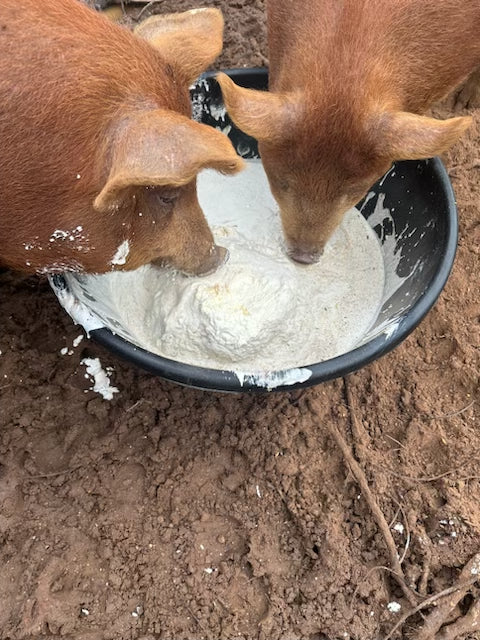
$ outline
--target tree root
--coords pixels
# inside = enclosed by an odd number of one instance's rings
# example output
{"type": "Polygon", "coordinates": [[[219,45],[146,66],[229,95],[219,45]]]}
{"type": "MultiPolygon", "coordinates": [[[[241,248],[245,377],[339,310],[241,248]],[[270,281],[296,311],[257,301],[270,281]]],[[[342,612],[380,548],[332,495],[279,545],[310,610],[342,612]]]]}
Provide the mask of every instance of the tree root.
{"type": "Polygon", "coordinates": [[[480,553],[474,556],[463,568],[457,581],[457,587],[450,597],[444,598],[440,604],[428,615],[423,626],[415,636],[415,640],[435,640],[436,635],[448,619],[449,615],[470,590],[473,584],[480,579],[480,553]]]}
{"type": "MultiPolygon", "coordinates": [[[[379,506],[377,501],[370,488],[364,472],[358,463],[355,459],[349,446],[332,421],[327,424],[329,432],[341,451],[347,464],[356,480],[385,541],[389,554],[392,574],[409,602],[413,606],[417,605],[418,600],[415,594],[407,585],[394,540],[387,522],[384,515],[379,506]]],[[[311,409],[315,416],[319,414],[315,405],[315,401],[310,400],[311,409]]]]}
{"type": "Polygon", "coordinates": [[[462,635],[480,629],[480,599],[476,599],[473,603],[467,613],[452,624],[448,626],[436,636],[436,640],[457,640],[462,635]]]}
{"type": "Polygon", "coordinates": [[[474,583],[480,579],[480,553],[474,555],[463,569],[456,583],[451,587],[429,597],[402,616],[383,640],[390,640],[397,630],[401,628],[407,619],[424,609],[436,605],[435,609],[426,617],[424,625],[412,638],[412,640],[453,640],[459,636],[454,635],[456,629],[467,627],[467,631],[476,628],[473,624],[478,625],[479,617],[478,603],[474,604],[465,616],[451,625],[447,626],[440,637],[436,635],[448,619],[452,611],[470,590],[474,583]]]}
{"type": "MultiPolygon", "coordinates": [[[[480,553],[475,554],[464,567],[454,585],[430,596],[418,603],[419,594],[407,585],[395,543],[388,524],[369,486],[365,473],[355,458],[350,447],[333,422],[328,422],[326,426],[331,436],[341,451],[345,461],[359,486],[385,542],[390,558],[391,567],[374,567],[386,569],[395,579],[412,607],[397,622],[383,640],[390,640],[409,618],[425,609],[435,607],[424,619],[422,627],[412,636],[412,640],[456,640],[460,635],[480,629],[480,599],[476,598],[465,615],[448,624],[453,612],[465,596],[470,593],[474,584],[480,580],[480,553]]],[[[351,396],[346,386],[347,401],[352,415],[352,432],[357,436],[361,434],[351,403],[351,396]]],[[[421,590],[426,589],[430,568],[430,553],[427,553],[426,564],[420,586],[421,590]]],[[[309,399],[309,405],[314,416],[318,415],[315,399],[309,399]]],[[[366,449],[363,437],[359,449],[364,454],[366,449]]]]}

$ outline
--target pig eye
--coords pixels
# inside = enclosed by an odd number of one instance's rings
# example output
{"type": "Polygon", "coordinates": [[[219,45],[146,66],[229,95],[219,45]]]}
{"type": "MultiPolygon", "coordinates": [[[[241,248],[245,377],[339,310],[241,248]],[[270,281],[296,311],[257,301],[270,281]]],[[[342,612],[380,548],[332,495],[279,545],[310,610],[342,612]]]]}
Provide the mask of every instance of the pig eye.
{"type": "Polygon", "coordinates": [[[146,189],[155,200],[158,205],[166,207],[171,206],[175,203],[178,198],[180,194],[180,190],[171,190],[154,186],[147,186],[146,189]]]}
{"type": "Polygon", "coordinates": [[[157,199],[161,204],[166,205],[170,205],[174,204],[178,197],[175,193],[175,195],[167,195],[157,194],[157,199]]]}

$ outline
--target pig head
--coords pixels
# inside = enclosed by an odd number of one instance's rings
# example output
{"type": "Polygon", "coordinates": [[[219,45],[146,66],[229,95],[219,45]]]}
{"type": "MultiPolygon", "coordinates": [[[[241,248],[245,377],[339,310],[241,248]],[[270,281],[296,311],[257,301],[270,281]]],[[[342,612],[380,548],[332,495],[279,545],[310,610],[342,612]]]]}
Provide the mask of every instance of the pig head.
{"type": "Polygon", "coordinates": [[[421,159],[439,154],[455,143],[472,122],[467,116],[442,121],[422,115],[431,104],[448,93],[480,64],[480,3],[476,0],[459,3],[455,0],[344,0],[306,0],[301,6],[289,0],[267,0],[268,16],[270,75],[270,92],[248,90],[237,86],[224,73],[218,76],[227,109],[236,125],[259,141],[259,148],[272,191],[279,205],[288,251],[292,258],[303,263],[315,262],[346,211],[357,203],[396,160],[421,159]]]}
{"type": "Polygon", "coordinates": [[[225,257],[225,250],[216,246],[196,197],[196,175],[207,166],[227,174],[236,172],[243,166],[226,137],[214,129],[192,121],[188,86],[216,58],[222,47],[223,19],[216,9],[197,10],[176,15],[154,16],[138,26],[136,35],[102,17],[75,0],[21,0],[2,0],[0,11],[0,129],[0,264],[30,273],[52,273],[68,270],[102,273],[115,269],[133,269],[147,263],[170,264],[185,272],[199,274],[214,270],[225,257]]]}

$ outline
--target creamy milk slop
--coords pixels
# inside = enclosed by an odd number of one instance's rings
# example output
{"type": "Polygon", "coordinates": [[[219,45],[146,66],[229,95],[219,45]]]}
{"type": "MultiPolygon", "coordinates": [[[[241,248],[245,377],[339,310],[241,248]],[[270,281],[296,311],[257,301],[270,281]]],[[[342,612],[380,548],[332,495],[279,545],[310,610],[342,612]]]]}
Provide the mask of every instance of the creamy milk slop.
{"type": "Polygon", "coordinates": [[[172,270],[147,266],[132,272],[83,277],[82,284],[94,298],[111,308],[117,322],[128,331],[136,344],[150,351],[181,362],[210,368],[245,371],[269,371],[306,366],[344,353],[355,347],[376,319],[381,303],[384,286],[384,269],[382,253],[375,233],[356,209],[350,211],[327,245],[320,261],[316,265],[304,266],[293,263],[285,253],[278,208],[272,196],[260,161],[249,161],[245,171],[234,177],[222,176],[212,171],[204,171],[198,178],[199,200],[218,243],[229,249],[229,261],[215,273],[206,277],[186,277],[172,270]]]}

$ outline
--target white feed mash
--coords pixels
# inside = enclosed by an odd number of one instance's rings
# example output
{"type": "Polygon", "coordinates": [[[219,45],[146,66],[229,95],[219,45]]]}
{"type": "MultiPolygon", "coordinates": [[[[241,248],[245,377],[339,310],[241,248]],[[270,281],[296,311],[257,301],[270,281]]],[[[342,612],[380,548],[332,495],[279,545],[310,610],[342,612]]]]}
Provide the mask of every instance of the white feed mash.
{"type": "MultiPolygon", "coordinates": [[[[81,277],[82,285],[110,314],[126,330],[136,344],[151,352],[185,363],[211,368],[232,370],[269,371],[305,366],[345,353],[356,346],[378,316],[384,288],[384,263],[378,238],[356,208],[350,211],[327,245],[320,261],[316,265],[302,266],[291,261],[285,253],[278,208],[271,194],[261,161],[249,161],[246,170],[234,177],[224,177],[213,171],[204,171],[198,178],[199,199],[218,243],[228,248],[230,260],[215,273],[206,277],[186,277],[173,270],[146,266],[132,272],[115,272],[108,275],[81,277]]],[[[95,302],[89,306],[95,312],[95,302]]]]}

